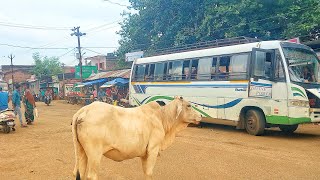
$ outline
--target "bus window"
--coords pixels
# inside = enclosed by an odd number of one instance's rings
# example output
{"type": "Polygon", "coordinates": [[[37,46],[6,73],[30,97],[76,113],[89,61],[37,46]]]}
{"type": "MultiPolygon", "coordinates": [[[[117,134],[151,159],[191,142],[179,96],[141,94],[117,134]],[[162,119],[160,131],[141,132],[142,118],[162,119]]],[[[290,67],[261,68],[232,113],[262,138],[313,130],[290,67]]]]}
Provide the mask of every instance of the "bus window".
{"type": "Polygon", "coordinates": [[[172,72],[173,74],[172,70],[172,66],[173,62],[169,62],[168,65],[168,69],[167,80],[171,80],[172,76],[172,72]]]}
{"type": "Polygon", "coordinates": [[[164,66],[163,73],[164,77],[163,75],[163,79],[164,81],[167,77],[167,67],[168,65],[165,61],[164,66]]]}
{"type": "Polygon", "coordinates": [[[217,66],[216,68],[217,64],[218,58],[214,57],[212,60],[211,71],[211,79],[215,79],[215,77],[217,66]]]}
{"type": "Polygon", "coordinates": [[[276,56],[276,60],[275,63],[276,61],[275,75],[275,79],[278,81],[283,81],[284,83],[285,79],[285,76],[283,66],[282,64],[280,52],[277,49],[276,53],[275,58],[276,56]]]}
{"type": "Polygon", "coordinates": [[[163,63],[157,63],[155,66],[154,76],[154,80],[156,81],[163,80],[164,74],[165,74],[164,72],[164,68],[165,64],[163,63]]]}
{"type": "Polygon", "coordinates": [[[147,81],[149,80],[149,64],[148,64],[146,65],[145,66],[145,71],[144,76],[145,74],[144,80],[147,81]]]}
{"type": "Polygon", "coordinates": [[[171,75],[171,80],[181,80],[182,78],[182,73],[183,61],[176,61],[172,62],[172,67],[170,75],[171,75]]]}
{"type": "Polygon", "coordinates": [[[228,79],[229,70],[230,62],[230,56],[222,56],[224,57],[220,57],[220,62],[219,67],[218,71],[219,69],[219,79],[228,79]]]}
{"type": "Polygon", "coordinates": [[[154,79],[154,78],[155,64],[151,64],[150,66],[149,73],[149,81],[153,81],[154,79]]]}
{"type": "Polygon", "coordinates": [[[214,58],[201,58],[203,59],[199,59],[198,68],[198,74],[197,79],[200,80],[207,80],[211,79],[211,71],[212,59],[214,58]]]}
{"type": "Polygon", "coordinates": [[[135,80],[139,81],[143,81],[144,80],[145,66],[147,65],[138,65],[137,67],[136,65],[135,76],[135,80]]]}
{"type": "Polygon", "coordinates": [[[190,77],[190,68],[189,70],[190,66],[190,60],[186,60],[184,61],[183,62],[183,67],[182,71],[183,69],[182,75],[182,79],[189,79],[190,77]]]}
{"type": "Polygon", "coordinates": [[[197,78],[198,70],[198,66],[199,60],[198,59],[194,59],[193,61],[192,59],[191,72],[191,79],[196,79],[197,78]]]}
{"type": "Polygon", "coordinates": [[[229,73],[230,79],[237,79],[242,80],[247,79],[247,67],[249,58],[249,54],[239,54],[237,55],[233,55],[231,58],[230,66],[229,69],[229,73]]]}
{"type": "Polygon", "coordinates": [[[272,54],[270,53],[266,53],[266,57],[265,68],[265,77],[268,79],[272,78],[271,77],[272,71],[271,73],[272,66],[272,62],[271,64],[272,60],[272,54]]]}

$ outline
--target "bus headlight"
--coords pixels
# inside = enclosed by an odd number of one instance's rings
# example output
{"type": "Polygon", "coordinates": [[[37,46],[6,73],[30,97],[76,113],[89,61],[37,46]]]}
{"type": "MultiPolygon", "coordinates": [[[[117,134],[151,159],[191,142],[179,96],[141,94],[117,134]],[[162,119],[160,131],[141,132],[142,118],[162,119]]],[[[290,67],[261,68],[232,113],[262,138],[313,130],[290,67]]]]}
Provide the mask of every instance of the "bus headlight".
{"type": "Polygon", "coordinates": [[[289,100],[289,104],[290,106],[299,107],[309,107],[309,101],[297,100],[289,100]]]}

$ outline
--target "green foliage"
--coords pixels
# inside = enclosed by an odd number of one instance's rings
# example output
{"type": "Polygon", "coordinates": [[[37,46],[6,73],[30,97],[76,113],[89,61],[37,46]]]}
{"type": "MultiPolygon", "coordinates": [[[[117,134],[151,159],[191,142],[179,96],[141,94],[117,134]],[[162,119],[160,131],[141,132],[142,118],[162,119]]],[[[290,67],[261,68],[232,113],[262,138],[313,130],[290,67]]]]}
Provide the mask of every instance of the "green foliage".
{"type": "Polygon", "coordinates": [[[118,57],[124,62],[124,54],[131,51],[140,50],[151,52],[158,49],[204,41],[240,36],[255,37],[263,40],[292,38],[294,37],[307,35],[313,33],[319,33],[320,25],[320,0],[191,0],[130,0],[131,8],[137,11],[137,13],[123,13],[125,19],[121,25],[122,29],[118,32],[121,36],[120,47],[117,52],[118,57]]]}
{"type": "Polygon", "coordinates": [[[62,73],[61,62],[60,62],[58,57],[52,57],[42,56],[38,53],[34,53],[33,56],[35,67],[34,67],[32,72],[38,77],[45,76],[51,76],[56,75],[60,73],[62,73]]]}

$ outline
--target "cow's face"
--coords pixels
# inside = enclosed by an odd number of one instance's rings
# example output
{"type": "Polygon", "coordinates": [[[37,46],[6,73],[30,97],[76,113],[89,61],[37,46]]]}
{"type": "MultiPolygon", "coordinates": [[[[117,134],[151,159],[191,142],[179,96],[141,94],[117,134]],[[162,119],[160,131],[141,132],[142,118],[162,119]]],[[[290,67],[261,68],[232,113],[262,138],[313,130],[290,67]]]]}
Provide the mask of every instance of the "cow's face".
{"type": "Polygon", "coordinates": [[[178,119],[184,122],[184,123],[188,123],[199,124],[201,119],[201,115],[193,109],[193,108],[189,102],[183,99],[183,97],[175,97],[175,101],[177,101],[177,114],[176,119],[178,119]]]}

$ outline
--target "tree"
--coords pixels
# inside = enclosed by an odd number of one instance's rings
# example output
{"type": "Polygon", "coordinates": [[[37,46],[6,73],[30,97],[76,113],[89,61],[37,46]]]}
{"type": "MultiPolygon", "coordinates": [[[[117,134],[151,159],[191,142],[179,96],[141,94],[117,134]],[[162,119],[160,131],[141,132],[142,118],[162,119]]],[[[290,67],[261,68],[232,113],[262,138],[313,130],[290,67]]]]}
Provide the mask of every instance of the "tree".
{"type": "Polygon", "coordinates": [[[285,39],[317,33],[320,33],[320,0],[191,0],[129,0],[132,8],[138,13],[123,13],[125,18],[121,25],[121,29],[119,33],[121,37],[120,43],[120,47],[117,52],[118,57],[123,61],[125,53],[135,50],[143,50],[147,52],[152,52],[158,49],[204,41],[241,36],[256,37],[263,40],[281,39],[285,39]]]}
{"type": "Polygon", "coordinates": [[[34,67],[32,71],[38,78],[45,76],[52,76],[62,73],[61,62],[60,62],[58,57],[52,57],[42,56],[38,53],[34,53],[32,57],[33,57],[35,66],[34,67]]]}

